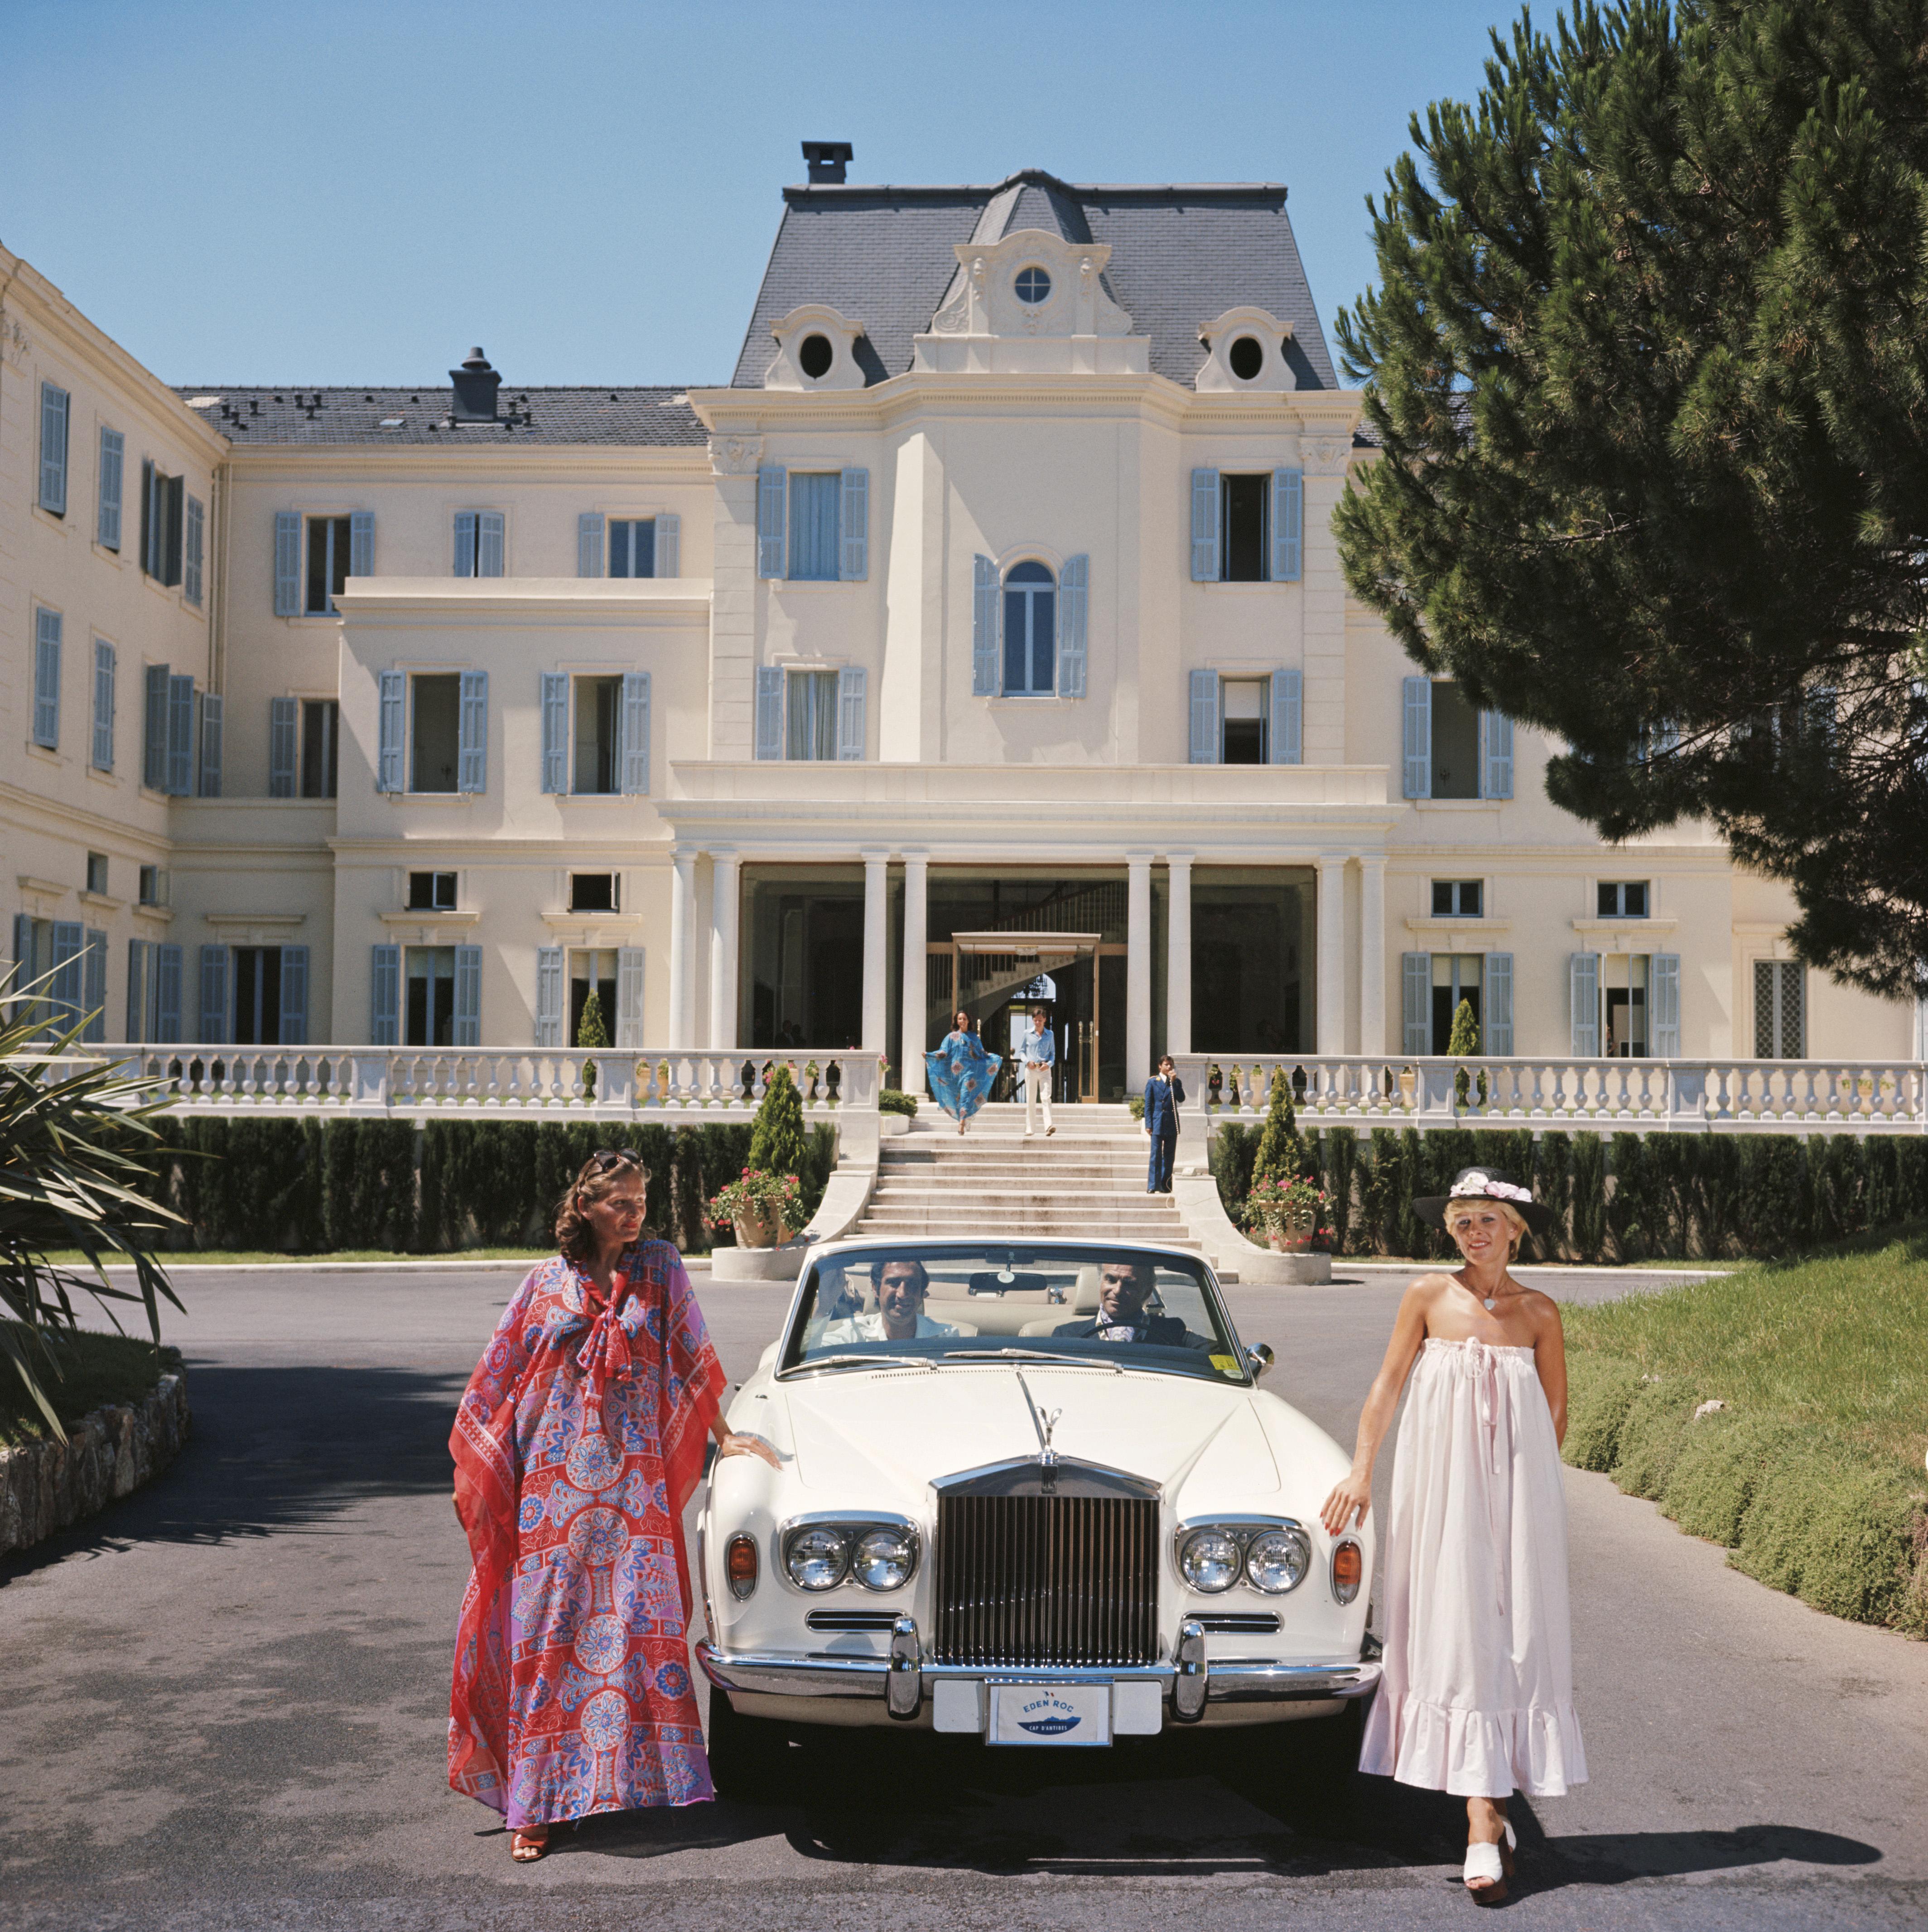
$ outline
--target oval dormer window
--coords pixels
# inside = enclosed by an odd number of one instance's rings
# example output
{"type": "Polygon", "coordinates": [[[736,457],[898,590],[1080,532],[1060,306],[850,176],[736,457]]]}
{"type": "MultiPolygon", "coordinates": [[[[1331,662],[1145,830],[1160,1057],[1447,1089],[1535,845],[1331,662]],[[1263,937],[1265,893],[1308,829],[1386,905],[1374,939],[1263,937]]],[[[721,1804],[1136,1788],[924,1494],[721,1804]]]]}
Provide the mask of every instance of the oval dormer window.
{"type": "Polygon", "coordinates": [[[1041,267],[1029,266],[1020,271],[1015,280],[1015,290],[1020,301],[1029,305],[1036,305],[1045,301],[1051,292],[1051,281],[1048,273],[1041,267]]]}
{"type": "Polygon", "coordinates": [[[830,369],[833,359],[833,350],[829,338],[821,333],[814,333],[805,337],[799,347],[797,361],[805,376],[813,380],[820,380],[830,369]]]}
{"type": "Polygon", "coordinates": [[[1232,374],[1241,381],[1250,381],[1259,376],[1264,364],[1263,346],[1255,337],[1243,334],[1232,342],[1227,357],[1232,374]]]}

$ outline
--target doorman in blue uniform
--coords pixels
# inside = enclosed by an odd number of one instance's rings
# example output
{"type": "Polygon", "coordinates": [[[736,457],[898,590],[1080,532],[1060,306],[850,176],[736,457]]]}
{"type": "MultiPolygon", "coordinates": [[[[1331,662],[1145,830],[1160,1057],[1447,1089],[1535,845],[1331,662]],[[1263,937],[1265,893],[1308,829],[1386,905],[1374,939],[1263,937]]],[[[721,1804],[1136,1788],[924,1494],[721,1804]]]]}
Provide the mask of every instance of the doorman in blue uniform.
{"type": "Polygon", "coordinates": [[[1178,1136],[1177,1106],[1186,1098],[1182,1083],[1177,1076],[1172,1058],[1168,1054],[1160,1060],[1156,1073],[1147,1082],[1144,1091],[1144,1126],[1150,1143],[1147,1192],[1171,1192],[1173,1165],[1178,1136]]]}

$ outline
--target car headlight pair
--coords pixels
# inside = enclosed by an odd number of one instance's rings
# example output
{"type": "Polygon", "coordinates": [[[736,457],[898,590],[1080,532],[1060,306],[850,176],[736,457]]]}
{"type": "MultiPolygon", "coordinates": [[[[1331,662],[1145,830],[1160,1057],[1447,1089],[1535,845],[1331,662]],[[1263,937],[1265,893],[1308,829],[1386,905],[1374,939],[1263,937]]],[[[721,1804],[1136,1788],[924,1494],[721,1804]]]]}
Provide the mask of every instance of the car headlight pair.
{"type": "Polygon", "coordinates": [[[784,1536],[782,1546],[784,1568],[791,1582],[802,1590],[816,1593],[834,1588],[848,1579],[876,1593],[901,1589],[914,1573],[919,1554],[916,1532],[907,1525],[820,1522],[793,1527],[784,1536]]]}
{"type": "Polygon", "coordinates": [[[1283,1595],[1297,1587],[1311,1568],[1310,1540],[1296,1522],[1272,1525],[1221,1524],[1196,1527],[1183,1534],[1178,1548],[1178,1564],[1182,1578],[1190,1588],[1203,1594],[1222,1594],[1241,1581],[1266,1594],[1283,1595]]]}

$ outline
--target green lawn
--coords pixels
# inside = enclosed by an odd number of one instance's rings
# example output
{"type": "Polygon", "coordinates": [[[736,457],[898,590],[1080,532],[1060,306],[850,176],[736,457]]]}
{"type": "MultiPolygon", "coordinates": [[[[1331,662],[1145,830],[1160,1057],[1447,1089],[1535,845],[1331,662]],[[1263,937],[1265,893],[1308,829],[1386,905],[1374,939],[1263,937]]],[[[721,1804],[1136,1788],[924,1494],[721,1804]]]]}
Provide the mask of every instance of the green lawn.
{"type": "MultiPolygon", "coordinates": [[[[136,1402],[151,1390],[162,1374],[181,1369],[179,1352],[164,1346],[158,1350],[146,1339],[80,1331],[61,1334],[50,1341],[59,1376],[40,1377],[63,1425],[70,1426],[104,1404],[136,1402]]],[[[0,1447],[12,1447],[49,1434],[44,1418],[22,1385],[10,1359],[0,1356],[0,1447]]]]}
{"type": "Polygon", "coordinates": [[[1750,1265],[1717,1279],[1564,1312],[1573,1388],[1566,1460],[1611,1475],[1624,1491],[1653,1499],[1686,1531],[1729,1546],[1734,1565],[1831,1613],[1928,1636],[1928,1231],[1917,1224],[1798,1262],[1750,1265]]]}
{"type": "MultiPolygon", "coordinates": [[[[330,1262],[397,1263],[427,1259],[462,1261],[505,1258],[538,1262],[555,1252],[554,1248],[476,1247],[430,1256],[400,1254],[388,1250],[362,1250],[300,1255],[273,1251],[206,1250],[164,1253],[159,1257],[163,1264],[176,1267],[211,1264],[241,1265],[330,1262]]],[[[67,1266],[81,1266],[84,1258],[76,1251],[49,1252],[48,1260],[67,1266]]]]}

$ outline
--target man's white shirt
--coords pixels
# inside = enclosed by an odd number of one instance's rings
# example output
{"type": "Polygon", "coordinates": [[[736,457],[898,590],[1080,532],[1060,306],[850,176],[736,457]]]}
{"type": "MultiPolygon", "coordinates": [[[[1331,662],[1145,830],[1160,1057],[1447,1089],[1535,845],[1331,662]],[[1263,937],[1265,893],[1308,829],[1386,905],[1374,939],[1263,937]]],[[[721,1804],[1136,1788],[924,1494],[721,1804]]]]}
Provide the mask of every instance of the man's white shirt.
{"type": "MultiPolygon", "coordinates": [[[[879,1312],[871,1312],[829,1322],[811,1346],[820,1346],[831,1343],[877,1341],[889,1339],[886,1334],[883,1316],[879,1312]]],[[[916,1318],[916,1337],[957,1336],[963,1332],[955,1326],[940,1323],[921,1314],[916,1318]]]]}

